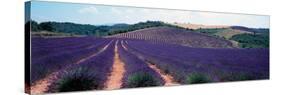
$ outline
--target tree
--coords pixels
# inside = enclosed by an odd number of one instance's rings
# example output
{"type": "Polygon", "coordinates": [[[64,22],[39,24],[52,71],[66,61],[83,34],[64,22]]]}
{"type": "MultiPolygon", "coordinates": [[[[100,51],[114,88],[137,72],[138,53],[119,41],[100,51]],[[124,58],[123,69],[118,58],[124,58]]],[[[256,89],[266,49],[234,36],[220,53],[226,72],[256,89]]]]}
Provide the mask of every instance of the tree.
{"type": "Polygon", "coordinates": [[[25,23],[25,27],[26,29],[29,28],[32,30],[30,31],[36,32],[40,30],[40,28],[37,22],[32,20],[29,21],[25,23]]]}
{"type": "Polygon", "coordinates": [[[32,20],[30,22],[31,26],[31,30],[35,32],[39,31],[40,28],[37,22],[32,20]]]}
{"type": "Polygon", "coordinates": [[[50,31],[54,32],[55,30],[55,28],[53,28],[52,23],[53,22],[44,22],[39,24],[41,29],[43,30],[50,31]]]}

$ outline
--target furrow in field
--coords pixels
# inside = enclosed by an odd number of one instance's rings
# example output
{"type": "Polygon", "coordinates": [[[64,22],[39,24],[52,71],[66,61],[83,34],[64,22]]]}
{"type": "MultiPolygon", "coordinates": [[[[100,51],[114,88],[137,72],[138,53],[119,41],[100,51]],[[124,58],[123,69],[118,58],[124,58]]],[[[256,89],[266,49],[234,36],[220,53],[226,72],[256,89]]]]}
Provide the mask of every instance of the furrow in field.
{"type": "Polygon", "coordinates": [[[106,83],[105,84],[105,89],[111,90],[112,89],[117,89],[121,88],[122,84],[122,79],[125,72],[124,62],[121,60],[119,55],[118,50],[117,43],[118,45],[118,39],[115,43],[114,56],[114,61],[113,65],[112,70],[109,77],[108,78],[106,83]]]}
{"type": "Polygon", "coordinates": [[[87,57],[83,58],[77,62],[75,63],[77,64],[81,63],[99,54],[107,49],[109,45],[114,41],[112,40],[111,42],[104,47],[99,51],[97,53],[93,53],[93,54],[87,57]]]}
{"type": "Polygon", "coordinates": [[[148,66],[155,71],[162,77],[165,82],[165,84],[163,85],[170,86],[175,85],[179,85],[179,83],[175,82],[173,77],[171,75],[167,74],[166,74],[157,67],[155,67],[157,66],[152,64],[148,62],[147,61],[148,66]]]}
{"type": "MultiPolygon", "coordinates": [[[[29,88],[31,88],[31,93],[34,94],[40,94],[45,92],[48,91],[49,84],[50,86],[52,82],[53,83],[57,77],[60,71],[62,71],[70,67],[69,65],[68,67],[67,67],[62,70],[60,70],[56,72],[54,72],[50,74],[46,77],[42,79],[35,82],[34,85],[33,85],[29,88]]],[[[114,41],[112,41],[109,43],[99,51],[87,57],[83,58],[74,64],[78,64],[87,60],[95,56],[96,56],[108,48],[108,46],[114,41]]]]}
{"type": "Polygon", "coordinates": [[[30,87],[31,91],[31,94],[38,94],[46,92],[48,90],[48,86],[51,85],[51,84],[58,74],[58,72],[55,72],[42,79],[37,81],[36,82],[33,86],[30,87]]]}
{"type": "MultiPolygon", "coordinates": [[[[132,53],[138,57],[139,59],[144,60],[151,69],[152,69],[159,74],[164,81],[166,86],[177,85],[179,85],[179,83],[177,83],[171,75],[167,74],[166,74],[162,71],[155,65],[152,64],[152,63],[145,61],[146,60],[144,58],[134,52],[130,52],[132,53]]],[[[128,50],[129,49],[125,46],[123,41],[121,41],[121,45],[127,52],[128,50]]]]}

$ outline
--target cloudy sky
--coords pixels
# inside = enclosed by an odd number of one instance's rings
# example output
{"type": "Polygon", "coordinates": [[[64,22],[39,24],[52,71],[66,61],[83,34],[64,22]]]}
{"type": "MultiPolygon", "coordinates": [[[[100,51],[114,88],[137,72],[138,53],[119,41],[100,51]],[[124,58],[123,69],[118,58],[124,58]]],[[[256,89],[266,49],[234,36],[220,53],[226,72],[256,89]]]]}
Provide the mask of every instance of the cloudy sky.
{"type": "Polygon", "coordinates": [[[31,18],[36,21],[41,22],[48,21],[67,22],[71,22],[85,24],[101,25],[105,24],[124,23],[132,24],[137,22],[150,20],[155,21],[162,21],[172,23],[176,22],[181,23],[206,24],[204,25],[237,25],[250,27],[257,28],[269,28],[269,16],[257,15],[233,14],[229,14],[209,12],[190,11],[170,10],[159,9],[139,8],[130,7],[110,6],[99,5],[89,4],[83,4],[61,3],[47,2],[33,1],[31,5],[31,18]]]}

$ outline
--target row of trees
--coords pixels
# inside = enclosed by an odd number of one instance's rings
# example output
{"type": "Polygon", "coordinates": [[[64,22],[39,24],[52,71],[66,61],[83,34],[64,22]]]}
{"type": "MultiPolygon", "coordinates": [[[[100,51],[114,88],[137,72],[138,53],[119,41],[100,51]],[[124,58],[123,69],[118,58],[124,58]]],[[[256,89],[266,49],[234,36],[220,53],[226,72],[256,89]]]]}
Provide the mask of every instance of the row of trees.
{"type": "MultiPolygon", "coordinates": [[[[239,34],[235,35],[228,39],[226,40],[233,40],[239,42],[239,46],[242,48],[268,48],[269,46],[269,29],[263,28],[249,28],[241,26],[233,26],[230,28],[235,29],[249,32],[253,32],[250,34],[251,33],[247,33],[239,34]]],[[[224,29],[226,28],[216,28],[212,29],[198,29],[193,31],[197,32],[202,33],[212,36],[226,39],[226,38],[222,36],[222,37],[216,35],[216,33],[221,32],[227,31],[224,29]]]]}
{"type": "Polygon", "coordinates": [[[242,48],[268,48],[269,46],[269,32],[263,32],[265,33],[251,34],[240,34],[232,36],[233,37],[229,39],[234,40],[238,42],[239,42],[239,46],[242,48]]]}
{"type": "Polygon", "coordinates": [[[109,26],[110,25],[101,25],[99,26],[87,24],[78,24],[66,22],[43,22],[39,23],[35,21],[30,21],[26,24],[30,24],[31,26],[31,30],[34,32],[46,31],[53,32],[69,33],[72,34],[81,35],[98,36],[102,36],[113,35],[115,34],[128,32],[140,29],[152,27],[163,26],[171,26],[171,25],[163,23],[164,22],[158,21],[151,21],[141,22],[134,24],[117,24],[109,26]]]}

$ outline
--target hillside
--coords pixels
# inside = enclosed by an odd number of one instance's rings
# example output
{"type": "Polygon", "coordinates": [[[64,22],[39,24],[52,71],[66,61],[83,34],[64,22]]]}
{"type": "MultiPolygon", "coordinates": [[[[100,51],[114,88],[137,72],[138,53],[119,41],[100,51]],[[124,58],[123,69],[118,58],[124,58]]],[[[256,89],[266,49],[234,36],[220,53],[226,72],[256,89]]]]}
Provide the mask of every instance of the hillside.
{"type": "Polygon", "coordinates": [[[230,29],[228,28],[226,29],[221,32],[219,32],[215,33],[215,35],[226,38],[227,39],[228,39],[235,35],[239,34],[250,33],[251,35],[251,32],[240,30],[230,29]]]}
{"type": "Polygon", "coordinates": [[[212,29],[198,29],[193,31],[197,32],[207,34],[207,35],[220,37],[226,39],[228,39],[235,35],[239,34],[243,34],[246,33],[252,34],[252,32],[241,30],[229,28],[214,28],[212,29]]]}
{"type": "Polygon", "coordinates": [[[210,48],[229,48],[233,47],[231,42],[223,39],[209,36],[204,34],[192,32],[184,29],[175,28],[171,27],[152,27],[154,28],[149,28],[137,30],[132,32],[125,33],[113,35],[114,36],[108,36],[111,38],[126,38],[133,39],[146,40],[154,42],[162,42],[175,44],[179,44],[185,46],[193,47],[210,48]]]}
{"type": "Polygon", "coordinates": [[[222,38],[231,41],[235,47],[246,48],[268,48],[269,46],[269,29],[257,28],[249,28],[241,26],[235,26],[228,28],[204,29],[200,29],[194,30],[194,32],[203,33],[213,37],[222,38]]]}
{"type": "Polygon", "coordinates": [[[179,27],[191,29],[195,30],[198,29],[207,29],[222,28],[229,28],[229,26],[219,25],[206,25],[198,24],[184,23],[171,23],[171,25],[179,26],[179,27]]]}
{"type": "Polygon", "coordinates": [[[30,21],[26,23],[26,25],[30,23],[32,32],[37,32],[46,31],[60,33],[64,33],[76,35],[99,36],[97,37],[104,36],[113,35],[115,34],[128,32],[140,29],[152,27],[163,26],[171,26],[171,25],[164,23],[160,21],[151,21],[141,22],[133,24],[128,24],[120,23],[112,25],[96,25],[84,24],[80,24],[68,22],[44,22],[38,23],[35,21],[30,21]]]}
{"type": "Polygon", "coordinates": [[[232,29],[239,30],[243,31],[252,32],[256,34],[261,34],[268,33],[269,32],[269,28],[250,28],[242,26],[231,26],[230,28],[232,29]]]}
{"type": "Polygon", "coordinates": [[[197,32],[204,33],[205,33],[212,36],[217,36],[222,37],[228,39],[235,35],[239,34],[250,33],[250,34],[253,33],[260,33],[269,32],[269,29],[265,28],[251,28],[243,26],[234,26],[218,25],[206,25],[200,24],[184,23],[171,23],[169,24],[184,28],[193,30],[197,32]]]}
{"type": "Polygon", "coordinates": [[[239,42],[239,47],[244,48],[269,48],[270,41],[269,40],[269,32],[265,32],[265,33],[247,34],[242,34],[234,35],[234,36],[229,39],[231,40],[235,40],[233,41],[239,42]]]}

